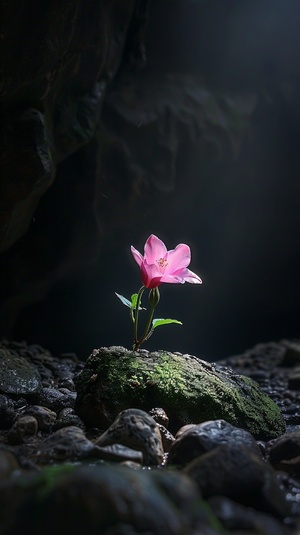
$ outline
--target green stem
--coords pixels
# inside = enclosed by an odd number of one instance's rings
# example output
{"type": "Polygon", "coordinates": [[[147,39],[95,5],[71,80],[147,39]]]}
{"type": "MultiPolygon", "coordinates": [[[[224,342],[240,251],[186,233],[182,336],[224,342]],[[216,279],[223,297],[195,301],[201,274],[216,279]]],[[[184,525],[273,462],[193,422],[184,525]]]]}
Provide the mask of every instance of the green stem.
{"type": "Polygon", "coordinates": [[[150,330],[151,330],[153,317],[155,308],[155,306],[152,306],[151,309],[146,326],[142,336],[138,342],[138,347],[146,340],[150,330]]]}
{"type": "Polygon", "coordinates": [[[138,319],[139,311],[142,295],[145,289],[145,286],[142,286],[139,290],[138,292],[135,310],[134,317],[134,332],[133,336],[134,340],[133,349],[137,350],[141,342],[138,341],[138,335],[137,337],[138,327],[138,319]]]}

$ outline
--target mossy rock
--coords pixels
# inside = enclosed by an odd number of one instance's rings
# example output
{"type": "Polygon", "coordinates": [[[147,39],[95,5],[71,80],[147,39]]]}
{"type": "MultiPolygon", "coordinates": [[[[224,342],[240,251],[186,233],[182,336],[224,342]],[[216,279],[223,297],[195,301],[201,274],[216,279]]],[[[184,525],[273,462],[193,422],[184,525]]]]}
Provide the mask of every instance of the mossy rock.
{"type": "Polygon", "coordinates": [[[260,390],[256,382],[244,376],[235,374],[231,369],[218,366],[189,355],[182,355],[165,351],[149,352],[144,350],[136,352],[117,346],[95,349],[88,359],[83,370],[76,379],[77,399],[76,410],[87,425],[105,428],[112,422],[120,411],[132,407],[139,408],[147,411],[154,407],[163,407],[170,419],[170,429],[174,432],[181,426],[188,423],[198,423],[209,420],[223,419],[236,426],[247,430],[253,434],[255,438],[268,440],[284,433],[285,427],[281,412],[274,402],[260,390]]]}

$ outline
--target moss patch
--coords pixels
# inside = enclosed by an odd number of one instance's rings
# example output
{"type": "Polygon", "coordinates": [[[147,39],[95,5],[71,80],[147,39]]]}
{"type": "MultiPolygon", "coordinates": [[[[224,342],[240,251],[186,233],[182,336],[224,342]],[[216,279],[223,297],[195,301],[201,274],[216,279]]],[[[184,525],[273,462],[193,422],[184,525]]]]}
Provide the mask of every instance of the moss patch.
{"type": "Polygon", "coordinates": [[[121,409],[133,407],[149,410],[154,407],[163,407],[170,419],[171,429],[175,430],[180,426],[187,423],[199,423],[203,421],[222,418],[234,425],[248,430],[257,438],[268,439],[278,436],[284,432],[284,423],[279,409],[273,401],[260,390],[256,382],[246,377],[235,374],[232,370],[209,363],[188,355],[181,355],[162,351],[149,353],[145,351],[137,352],[129,351],[121,347],[112,347],[95,350],[87,361],[84,369],[78,378],[76,384],[78,394],[77,411],[87,424],[104,427],[110,424],[121,409]]]}

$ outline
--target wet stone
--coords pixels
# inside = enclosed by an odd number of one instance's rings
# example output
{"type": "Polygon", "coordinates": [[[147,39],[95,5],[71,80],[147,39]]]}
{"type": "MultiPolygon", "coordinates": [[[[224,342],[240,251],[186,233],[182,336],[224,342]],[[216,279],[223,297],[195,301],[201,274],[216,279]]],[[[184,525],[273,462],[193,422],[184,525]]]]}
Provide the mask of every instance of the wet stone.
{"type": "Polygon", "coordinates": [[[221,445],[228,444],[246,446],[259,456],[260,450],[253,436],[248,432],[240,428],[238,428],[223,420],[217,420],[213,421],[209,421],[193,426],[180,435],[172,445],[169,453],[168,464],[183,465],[188,463],[197,457],[221,445]]]}
{"type": "Polygon", "coordinates": [[[5,478],[9,477],[15,470],[19,470],[20,468],[18,461],[14,454],[6,450],[1,450],[0,448],[0,481],[5,480],[5,478]]]}
{"type": "Polygon", "coordinates": [[[75,414],[74,409],[68,407],[63,409],[62,410],[59,414],[57,420],[55,424],[55,430],[61,429],[61,428],[69,426],[76,426],[84,430],[85,426],[79,416],[75,414]]]}
{"type": "Polygon", "coordinates": [[[68,390],[62,392],[54,388],[46,388],[48,387],[42,389],[36,399],[37,404],[41,405],[50,409],[57,413],[59,413],[62,409],[67,408],[74,408],[76,399],[76,393],[68,390]]]}
{"type": "Polygon", "coordinates": [[[35,367],[24,358],[17,356],[5,348],[0,348],[0,392],[8,394],[19,395],[26,395],[33,394],[39,391],[41,387],[41,382],[40,377],[35,367]]]}
{"type": "Polygon", "coordinates": [[[39,445],[36,455],[36,461],[39,463],[44,463],[68,461],[86,458],[94,452],[95,448],[93,443],[85,437],[83,430],[75,426],[71,426],[60,429],[43,440],[39,445]]]}
{"type": "Polygon", "coordinates": [[[169,418],[163,408],[154,408],[150,410],[149,413],[157,423],[165,427],[166,428],[168,428],[169,422],[169,418]]]}
{"type": "Polygon", "coordinates": [[[175,438],[170,431],[160,424],[158,424],[159,429],[161,434],[162,441],[164,452],[169,452],[173,443],[175,442],[175,438]]]}
{"type": "Polygon", "coordinates": [[[29,405],[25,408],[24,413],[35,417],[38,423],[38,429],[44,431],[48,430],[53,425],[56,420],[57,416],[55,412],[50,410],[49,408],[37,405],[29,405]]]}
{"type": "Polygon", "coordinates": [[[287,472],[294,477],[300,478],[300,429],[286,434],[273,441],[267,446],[270,462],[275,469],[287,472]]]}
{"type": "Polygon", "coordinates": [[[3,429],[9,429],[12,425],[16,416],[14,408],[14,405],[12,400],[4,395],[0,394],[0,428],[3,429]]]}
{"type": "Polygon", "coordinates": [[[14,445],[20,444],[25,442],[28,438],[33,437],[37,434],[38,428],[38,424],[37,420],[32,416],[26,415],[20,417],[16,420],[11,428],[8,433],[7,437],[9,444],[14,445]]]}
{"type": "Polygon", "coordinates": [[[219,497],[210,498],[209,503],[212,510],[223,526],[227,530],[232,530],[233,533],[245,533],[268,535],[287,535],[288,532],[279,521],[267,514],[239,504],[227,498],[217,496],[219,497]]]}
{"type": "Polygon", "coordinates": [[[244,446],[222,445],[198,457],[184,468],[184,472],[197,482],[205,499],[218,495],[225,496],[243,504],[259,509],[263,509],[277,517],[283,518],[291,514],[291,508],[271,466],[264,461],[250,449],[244,446]]]}
{"type": "Polygon", "coordinates": [[[144,464],[157,465],[162,462],[164,453],[160,431],[158,425],[152,417],[147,413],[138,409],[128,409],[121,412],[109,428],[96,440],[95,444],[102,446],[118,443],[143,452],[144,464]]]}

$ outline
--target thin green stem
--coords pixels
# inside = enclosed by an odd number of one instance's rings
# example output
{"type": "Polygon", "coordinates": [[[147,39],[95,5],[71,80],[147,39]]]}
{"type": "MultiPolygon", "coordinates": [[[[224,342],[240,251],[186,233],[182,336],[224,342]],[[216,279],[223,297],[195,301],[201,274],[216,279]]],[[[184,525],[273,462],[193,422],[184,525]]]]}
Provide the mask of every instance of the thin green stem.
{"type": "Polygon", "coordinates": [[[155,306],[152,306],[150,312],[146,326],[142,336],[138,342],[138,346],[139,346],[146,340],[150,330],[151,330],[153,317],[155,308],[155,306]]]}
{"type": "Polygon", "coordinates": [[[134,325],[134,331],[133,336],[134,342],[133,349],[135,350],[139,348],[140,342],[139,342],[137,334],[138,330],[138,319],[139,311],[142,295],[145,289],[145,286],[142,286],[139,290],[138,292],[135,310],[134,313],[134,321],[133,319],[134,325]]]}

